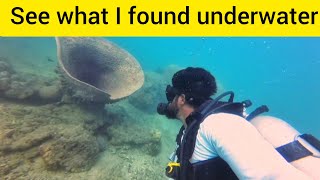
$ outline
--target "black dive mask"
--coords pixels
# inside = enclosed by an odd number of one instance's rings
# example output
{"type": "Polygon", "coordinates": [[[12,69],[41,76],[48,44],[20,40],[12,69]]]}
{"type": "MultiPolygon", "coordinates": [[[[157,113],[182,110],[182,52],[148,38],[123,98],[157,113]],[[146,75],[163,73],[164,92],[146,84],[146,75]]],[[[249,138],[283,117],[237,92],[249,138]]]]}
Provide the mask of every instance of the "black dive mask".
{"type": "Polygon", "coordinates": [[[158,114],[163,115],[170,119],[175,119],[177,115],[178,111],[178,109],[173,103],[174,98],[179,94],[177,89],[176,89],[170,85],[167,85],[166,92],[166,97],[168,101],[168,103],[159,103],[157,109],[158,114]]]}
{"type": "Polygon", "coordinates": [[[166,97],[168,101],[168,102],[172,102],[175,97],[175,96],[179,94],[178,90],[170,85],[167,85],[166,90],[166,97]]]}

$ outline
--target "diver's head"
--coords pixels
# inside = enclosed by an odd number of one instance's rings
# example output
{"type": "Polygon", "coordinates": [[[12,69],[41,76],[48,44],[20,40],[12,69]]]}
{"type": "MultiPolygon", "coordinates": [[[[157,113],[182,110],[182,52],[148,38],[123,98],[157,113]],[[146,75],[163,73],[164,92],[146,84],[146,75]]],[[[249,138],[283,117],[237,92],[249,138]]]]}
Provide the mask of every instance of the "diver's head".
{"type": "Polygon", "coordinates": [[[173,75],[172,82],[172,86],[168,85],[166,89],[166,96],[169,103],[160,103],[158,106],[158,113],[162,115],[166,115],[168,118],[173,119],[177,118],[180,119],[184,119],[193,111],[197,108],[203,103],[216,93],[217,89],[216,82],[214,76],[204,69],[202,68],[198,68],[188,67],[177,72],[173,75]]]}

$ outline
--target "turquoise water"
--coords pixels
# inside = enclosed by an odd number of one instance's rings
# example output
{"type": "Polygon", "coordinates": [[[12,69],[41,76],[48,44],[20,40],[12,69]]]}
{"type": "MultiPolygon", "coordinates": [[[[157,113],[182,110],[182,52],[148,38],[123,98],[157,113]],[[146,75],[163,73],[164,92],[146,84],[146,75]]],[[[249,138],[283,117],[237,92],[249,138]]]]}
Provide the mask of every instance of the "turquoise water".
{"type": "Polygon", "coordinates": [[[302,132],[308,132],[320,137],[320,118],[318,101],[320,101],[320,55],[318,48],[320,45],[320,38],[109,38],[128,50],[139,59],[144,69],[154,69],[172,64],[175,64],[183,67],[188,66],[198,66],[206,68],[212,72],[223,86],[225,90],[233,90],[236,94],[239,100],[245,99],[249,99],[257,106],[263,104],[267,104],[270,110],[270,114],[282,118],[302,132]]]}
{"type": "MultiPolygon", "coordinates": [[[[290,123],[300,131],[313,133],[320,138],[320,115],[318,110],[320,98],[320,55],[318,48],[320,45],[320,38],[211,38],[209,37],[203,38],[116,38],[107,38],[130,52],[137,58],[144,70],[148,71],[152,70],[156,70],[172,64],[183,67],[192,66],[198,66],[203,67],[211,71],[225,90],[233,90],[239,100],[250,99],[257,106],[263,104],[269,105],[270,110],[270,114],[280,117],[290,123]]],[[[55,63],[45,61],[46,57],[56,58],[56,50],[54,38],[2,38],[0,41],[0,51],[3,56],[8,55],[18,59],[17,66],[24,64],[31,64],[34,70],[47,70],[40,72],[44,75],[51,75],[55,67],[55,63]]]]}

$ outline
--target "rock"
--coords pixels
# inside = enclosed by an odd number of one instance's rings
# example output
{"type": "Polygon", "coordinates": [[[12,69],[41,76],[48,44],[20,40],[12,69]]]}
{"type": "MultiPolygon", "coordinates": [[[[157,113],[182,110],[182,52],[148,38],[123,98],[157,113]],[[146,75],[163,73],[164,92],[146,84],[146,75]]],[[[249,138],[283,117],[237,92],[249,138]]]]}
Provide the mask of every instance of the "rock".
{"type": "Polygon", "coordinates": [[[13,135],[15,131],[15,129],[9,129],[5,131],[4,130],[3,137],[6,138],[12,138],[13,135]]]}
{"type": "Polygon", "coordinates": [[[154,156],[158,155],[160,153],[161,149],[161,132],[159,130],[155,129],[153,130],[151,130],[150,133],[151,139],[151,143],[147,144],[146,145],[145,150],[149,155],[154,156]]]}
{"type": "Polygon", "coordinates": [[[7,71],[0,71],[0,78],[9,78],[10,77],[10,73],[7,71]]]}
{"type": "Polygon", "coordinates": [[[8,174],[14,169],[20,165],[22,161],[20,160],[22,159],[15,159],[9,160],[5,158],[2,158],[0,164],[0,177],[2,177],[8,174]]]}
{"type": "Polygon", "coordinates": [[[4,78],[0,78],[0,91],[5,91],[9,89],[10,87],[10,79],[5,77],[4,78]]]}
{"type": "Polygon", "coordinates": [[[73,128],[70,132],[55,140],[51,142],[40,146],[39,151],[42,158],[45,164],[47,169],[52,170],[62,170],[72,172],[77,172],[84,171],[90,169],[93,164],[94,163],[99,152],[99,145],[95,137],[88,134],[89,133],[85,133],[84,134],[85,130],[80,128],[73,128]],[[73,132],[79,132],[76,134],[73,132]]]}
{"type": "Polygon", "coordinates": [[[134,124],[120,123],[122,124],[112,126],[108,129],[108,133],[111,138],[112,139],[108,142],[115,146],[122,146],[126,145],[131,147],[129,149],[135,148],[136,149],[140,149],[144,152],[152,156],[156,156],[160,152],[161,148],[161,135],[160,131],[156,130],[150,131],[150,132],[143,130],[145,128],[143,128],[139,125],[134,124]]]}
{"type": "Polygon", "coordinates": [[[159,142],[161,139],[161,133],[158,129],[154,129],[150,131],[151,136],[154,141],[159,142]]]}
{"type": "Polygon", "coordinates": [[[22,88],[16,89],[10,89],[8,90],[4,93],[7,98],[15,99],[19,100],[23,100],[30,97],[34,94],[34,90],[30,89],[25,89],[21,87],[22,88]]]}
{"type": "MultiPolygon", "coordinates": [[[[0,144],[0,151],[1,151],[5,153],[11,153],[24,151],[29,149],[33,147],[36,147],[49,140],[53,137],[49,129],[50,128],[43,127],[36,129],[36,130],[24,135],[24,136],[18,139],[12,139],[10,144],[8,145],[4,144],[0,144]]],[[[13,135],[14,131],[7,131],[8,132],[4,135],[9,137],[13,135]]]]}
{"type": "Polygon", "coordinates": [[[18,100],[23,100],[30,97],[34,95],[35,91],[32,89],[32,85],[31,84],[26,82],[12,81],[10,85],[10,88],[4,93],[5,97],[18,100]]]}
{"type": "Polygon", "coordinates": [[[61,96],[62,94],[60,86],[57,83],[56,85],[46,86],[41,87],[38,91],[38,94],[41,100],[48,101],[57,101],[61,99],[61,96]]]}
{"type": "Polygon", "coordinates": [[[21,81],[21,77],[17,74],[13,74],[11,77],[12,81],[21,81]]]}
{"type": "Polygon", "coordinates": [[[31,175],[22,171],[29,168],[31,173],[40,173],[46,169],[54,171],[79,172],[89,170],[96,161],[97,155],[107,147],[106,135],[95,134],[95,129],[99,127],[99,124],[103,124],[97,112],[93,112],[85,111],[75,104],[57,106],[53,104],[48,105],[32,106],[20,105],[16,104],[12,105],[0,104],[0,166],[3,164],[3,169],[0,170],[0,177],[10,178],[16,175],[17,179],[31,175]],[[7,164],[17,159],[22,163],[14,163],[15,167],[7,164]],[[41,167],[41,169],[33,169],[31,168],[41,167]],[[7,160],[8,163],[2,163],[7,160]],[[84,124],[88,122],[86,126],[84,124]]]}
{"type": "Polygon", "coordinates": [[[6,71],[10,73],[13,73],[14,72],[12,68],[11,63],[10,65],[7,61],[6,63],[7,60],[5,60],[2,58],[0,58],[0,72],[6,71]]]}
{"type": "Polygon", "coordinates": [[[2,62],[0,58],[0,91],[5,91],[9,89],[10,87],[11,80],[10,79],[12,70],[11,66],[7,63],[3,61],[2,62]]]}

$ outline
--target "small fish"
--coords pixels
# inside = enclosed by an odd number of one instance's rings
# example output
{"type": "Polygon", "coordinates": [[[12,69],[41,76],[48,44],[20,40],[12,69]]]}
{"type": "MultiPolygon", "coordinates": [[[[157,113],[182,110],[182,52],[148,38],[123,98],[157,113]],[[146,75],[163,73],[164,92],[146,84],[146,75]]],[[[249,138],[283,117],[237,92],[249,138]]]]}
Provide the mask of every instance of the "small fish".
{"type": "Polygon", "coordinates": [[[55,61],[51,58],[49,57],[45,58],[48,60],[46,61],[53,62],[55,61]]]}

